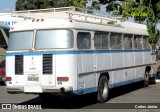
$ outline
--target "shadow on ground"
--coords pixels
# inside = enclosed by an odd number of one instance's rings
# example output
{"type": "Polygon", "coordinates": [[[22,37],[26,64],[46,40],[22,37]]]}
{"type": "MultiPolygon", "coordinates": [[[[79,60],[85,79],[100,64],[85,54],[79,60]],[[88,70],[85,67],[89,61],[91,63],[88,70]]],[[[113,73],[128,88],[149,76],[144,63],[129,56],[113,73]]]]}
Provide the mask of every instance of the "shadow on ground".
{"type": "MultiPolygon", "coordinates": [[[[89,109],[101,107],[102,106],[99,106],[103,104],[97,103],[96,98],[96,93],[92,93],[94,94],[81,95],[79,96],[71,96],[65,97],[61,99],[54,101],[54,99],[50,102],[46,104],[47,103],[42,103],[39,97],[37,97],[33,99],[20,103],[20,105],[42,105],[42,108],[45,109],[79,109],[83,108],[87,109],[87,108],[89,109]]],[[[143,86],[142,82],[137,82],[139,83],[136,83],[120,87],[115,88],[110,90],[109,99],[112,99],[119,96],[132,92],[139,89],[143,88],[143,86]]]]}
{"type": "MultiPolygon", "coordinates": [[[[110,90],[110,94],[109,98],[111,99],[117,97],[131,92],[142,88],[146,88],[144,86],[144,84],[143,81],[139,82],[127,85],[118,87],[116,88],[114,88],[110,90]]],[[[150,80],[149,85],[153,85],[156,84],[155,80],[150,80]]],[[[146,89],[148,87],[147,85],[146,89]]]]}

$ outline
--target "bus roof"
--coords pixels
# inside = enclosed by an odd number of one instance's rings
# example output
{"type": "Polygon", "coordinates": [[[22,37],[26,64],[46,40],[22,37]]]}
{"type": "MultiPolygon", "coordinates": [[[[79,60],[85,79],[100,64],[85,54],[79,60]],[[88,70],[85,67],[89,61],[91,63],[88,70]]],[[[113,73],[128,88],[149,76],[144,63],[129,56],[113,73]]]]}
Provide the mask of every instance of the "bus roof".
{"type": "Polygon", "coordinates": [[[19,23],[16,24],[12,26],[10,31],[21,31],[32,30],[49,29],[74,29],[85,30],[100,31],[113,32],[122,33],[131,34],[144,35],[148,35],[148,33],[146,29],[144,29],[137,27],[130,27],[130,25],[126,25],[127,23],[123,26],[117,26],[109,25],[99,24],[81,21],[73,20],[74,19],[58,18],[55,18],[51,19],[41,19],[29,20],[19,23]]]}
{"type": "Polygon", "coordinates": [[[12,15],[16,17],[21,17],[26,19],[26,21],[19,23],[16,24],[12,26],[10,31],[24,31],[28,30],[47,29],[74,29],[98,31],[114,32],[121,33],[135,34],[142,35],[148,35],[147,29],[146,25],[134,23],[132,22],[122,22],[119,20],[106,17],[95,14],[88,12],[88,10],[85,10],[85,13],[83,10],[75,8],[76,7],[63,7],[61,8],[55,8],[45,9],[31,10],[14,12],[12,15]]]}

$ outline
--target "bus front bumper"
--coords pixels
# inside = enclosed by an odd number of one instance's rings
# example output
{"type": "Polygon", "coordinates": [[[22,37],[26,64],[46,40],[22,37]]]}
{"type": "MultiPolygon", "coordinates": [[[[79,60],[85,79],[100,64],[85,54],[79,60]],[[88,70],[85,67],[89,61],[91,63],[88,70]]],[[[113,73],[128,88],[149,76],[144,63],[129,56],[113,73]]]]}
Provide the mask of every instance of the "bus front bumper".
{"type": "Polygon", "coordinates": [[[12,94],[17,93],[34,93],[32,94],[36,93],[34,94],[39,93],[62,93],[69,92],[73,92],[73,87],[69,86],[63,87],[59,87],[45,86],[34,86],[36,87],[32,86],[15,86],[17,87],[13,86],[11,87],[9,86],[6,87],[8,93],[14,93],[12,94]]]}

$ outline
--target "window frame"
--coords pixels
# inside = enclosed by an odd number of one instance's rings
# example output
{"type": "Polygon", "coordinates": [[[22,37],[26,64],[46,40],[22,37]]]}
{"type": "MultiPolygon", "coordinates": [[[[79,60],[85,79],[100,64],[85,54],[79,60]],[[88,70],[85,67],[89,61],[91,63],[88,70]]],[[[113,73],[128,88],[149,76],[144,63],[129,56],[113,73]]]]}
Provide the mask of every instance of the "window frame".
{"type": "Polygon", "coordinates": [[[109,42],[110,44],[109,39],[110,32],[96,31],[94,33],[94,48],[98,50],[99,49],[109,49],[110,47],[109,42]],[[101,41],[100,46],[101,47],[96,47],[95,45],[96,41],[95,43],[96,34],[100,34],[101,38],[100,43],[101,41]],[[103,47],[103,41],[104,37],[102,36],[107,35],[107,39],[106,37],[107,41],[107,46],[105,47],[103,47]]]}
{"type": "MultiPolygon", "coordinates": [[[[123,49],[123,33],[117,33],[117,32],[110,32],[110,34],[109,34],[109,45],[111,50],[112,49],[112,50],[122,50],[123,49]],[[111,42],[111,36],[112,34],[116,34],[116,38],[121,38],[121,43],[120,44],[121,44],[121,48],[119,48],[117,47],[119,45],[116,43],[116,47],[115,48],[112,48],[111,43],[113,43],[111,42]],[[121,36],[120,37],[117,37],[117,34],[121,34],[121,36]]],[[[118,41],[117,42],[118,42],[118,41]]]]}
{"type": "Polygon", "coordinates": [[[34,44],[34,49],[35,49],[38,50],[45,50],[48,49],[46,50],[51,49],[73,49],[74,47],[74,42],[75,44],[74,39],[74,31],[71,29],[39,29],[35,31],[34,44]],[[72,40],[73,44],[72,42],[72,47],[68,48],[39,48],[37,49],[36,46],[36,42],[37,36],[36,38],[37,34],[37,31],[45,31],[46,30],[62,30],[71,31],[73,35],[73,42],[72,40]]]}
{"type": "Polygon", "coordinates": [[[135,36],[142,36],[138,38],[143,39],[143,35],[140,35],[134,34],[133,41],[133,46],[135,50],[142,50],[143,48],[143,40],[142,43],[140,41],[141,45],[141,48],[136,48],[135,45],[135,36]]]}
{"type": "MultiPolygon", "coordinates": [[[[34,34],[35,36],[34,32],[35,34],[34,30],[24,30],[20,31],[18,31],[10,32],[9,35],[8,43],[9,41],[11,32],[12,33],[25,32],[33,32],[32,43],[31,44],[31,48],[27,49],[15,49],[17,50],[13,49],[15,50],[11,49],[13,50],[6,49],[9,51],[24,51],[29,50],[33,48],[34,38],[34,34]]],[[[8,47],[9,47],[9,46],[8,45],[8,47]]]]}
{"type": "Polygon", "coordinates": [[[151,46],[148,39],[149,39],[149,36],[143,35],[142,37],[143,41],[142,39],[143,49],[146,50],[150,50],[151,48],[151,46]],[[144,36],[146,38],[148,42],[147,42],[146,46],[148,43],[149,47],[148,45],[149,48],[145,47],[144,44],[144,36]]]}
{"type": "Polygon", "coordinates": [[[76,35],[76,38],[77,42],[76,40],[77,45],[76,46],[78,50],[90,50],[92,47],[92,40],[91,42],[92,37],[91,32],[87,31],[78,31],[76,35]],[[80,33],[88,33],[90,35],[89,40],[90,45],[89,48],[79,48],[78,44],[79,46],[78,39],[79,38],[78,35],[80,33]]]}
{"type": "Polygon", "coordinates": [[[133,44],[134,37],[134,34],[131,34],[123,33],[123,49],[126,50],[133,50],[134,48],[134,44],[133,46],[134,42],[133,44]],[[124,45],[124,41],[125,35],[131,35],[133,37],[126,37],[128,38],[132,39],[131,40],[132,47],[130,48],[125,48],[124,45]]]}

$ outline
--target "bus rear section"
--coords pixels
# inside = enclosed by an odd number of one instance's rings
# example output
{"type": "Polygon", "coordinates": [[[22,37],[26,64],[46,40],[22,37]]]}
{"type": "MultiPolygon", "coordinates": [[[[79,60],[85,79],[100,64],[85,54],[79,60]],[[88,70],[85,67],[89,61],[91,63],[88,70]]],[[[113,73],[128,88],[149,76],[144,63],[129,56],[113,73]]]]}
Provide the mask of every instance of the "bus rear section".
{"type": "Polygon", "coordinates": [[[72,50],[73,49],[73,45],[68,45],[73,43],[69,41],[73,40],[73,32],[70,30],[43,30],[41,31],[36,31],[36,33],[32,31],[16,32],[11,33],[10,35],[9,46],[6,59],[6,70],[7,78],[6,76],[7,84],[7,91],[10,93],[48,93],[59,94],[67,92],[71,92],[76,89],[76,83],[75,85],[76,79],[76,67],[75,69],[76,59],[74,53],[72,50]],[[69,43],[63,43],[63,38],[62,40],[63,37],[65,42],[67,39],[69,43]],[[47,37],[44,39],[41,38],[47,34],[47,37]],[[60,33],[62,38],[56,38],[60,35],[60,33]],[[59,50],[55,50],[55,48],[59,48],[59,50]],[[37,36],[33,37],[33,35],[37,36]],[[35,42],[34,42],[34,38],[35,38],[35,42]],[[24,42],[26,43],[21,43],[24,42]]]}
{"type": "Polygon", "coordinates": [[[7,78],[6,76],[7,84],[7,91],[11,93],[17,93],[21,92],[28,93],[53,93],[66,92],[73,91],[72,82],[73,78],[72,80],[71,74],[72,76],[72,71],[74,68],[74,63],[75,63],[73,59],[75,58],[74,55],[69,55],[63,56],[65,55],[59,56],[61,55],[58,56],[53,53],[54,54],[40,54],[36,55],[32,54],[20,54],[22,55],[17,54],[13,55],[14,54],[7,54],[7,78]],[[68,65],[72,63],[72,67],[68,65]]]}

